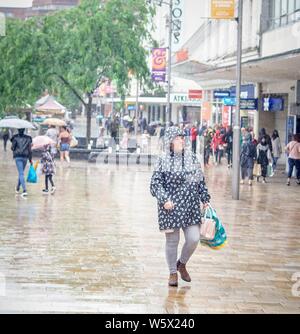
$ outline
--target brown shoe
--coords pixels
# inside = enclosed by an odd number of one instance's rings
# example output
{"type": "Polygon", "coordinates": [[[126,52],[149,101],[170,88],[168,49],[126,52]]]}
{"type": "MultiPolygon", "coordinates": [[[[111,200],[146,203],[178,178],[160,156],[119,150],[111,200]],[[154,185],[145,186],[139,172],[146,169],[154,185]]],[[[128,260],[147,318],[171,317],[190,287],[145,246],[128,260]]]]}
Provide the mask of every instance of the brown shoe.
{"type": "Polygon", "coordinates": [[[182,280],[186,281],[187,282],[191,282],[191,278],[189,274],[186,269],[186,265],[182,263],[178,260],[177,265],[177,269],[179,272],[181,276],[182,280]]]}
{"type": "Polygon", "coordinates": [[[170,274],[169,280],[168,285],[169,283],[169,286],[177,287],[178,285],[178,277],[177,273],[173,274],[170,274]]]}

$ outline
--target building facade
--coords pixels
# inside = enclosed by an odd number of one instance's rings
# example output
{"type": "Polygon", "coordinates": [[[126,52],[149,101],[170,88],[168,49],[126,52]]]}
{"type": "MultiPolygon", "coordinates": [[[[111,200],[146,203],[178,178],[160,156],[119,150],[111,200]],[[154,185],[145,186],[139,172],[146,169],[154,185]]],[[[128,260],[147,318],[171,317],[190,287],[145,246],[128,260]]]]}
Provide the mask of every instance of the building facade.
{"type": "MultiPolygon", "coordinates": [[[[279,130],[283,146],[289,140],[291,133],[300,132],[300,0],[243,0],[244,7],[243,16],[242,96],[244,100],[245,109],[241,111],[242,125],[253,127],[257,136],[260,128],[265,127],[270,134],[275,129],[279,130]]],[[[174,54],[172,68],[176,75],[196,81],[207,93],[202,105],[205,115],[204,119],[211,123],[222,123],[226,119],[226,123],[234,119],[234,105],[230,106],[226,105],[221,93],[225,96],[235,97],[237,42],[237,24],[235,20],[213,20],[209,19],[210,0],[203,0],[202,13],[199,13],[198,28],[189,30],[190,22],[183,21],[185,36],[181,46],[188,56],[184,61],[178,61],[174,54]]],[[[184,9],[187,18],[194,11],[195,0],[185,0],[184,9]]]]}

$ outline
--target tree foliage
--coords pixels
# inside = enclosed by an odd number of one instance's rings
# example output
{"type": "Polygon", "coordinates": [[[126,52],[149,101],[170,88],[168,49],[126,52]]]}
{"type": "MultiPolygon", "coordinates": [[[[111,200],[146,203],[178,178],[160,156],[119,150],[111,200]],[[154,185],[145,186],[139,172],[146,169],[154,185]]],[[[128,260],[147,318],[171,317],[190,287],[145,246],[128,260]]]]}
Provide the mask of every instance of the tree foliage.
{"type": "Polygon", "coordinates": [[[82,0],[80,5],[72,9],[66,10],[42,17],[35,17],[25,21],[13,19],[8,20],[7,29],[7,35],[0,40],[0,109],[4,110],[13,107],[21,107],[27,104],[32,105],[46,88],[51,92],[55,92],[64,100],[71,101],[70,92],[88,108],[90,107],[90,100],[93,93],[103,78],[108,78],[115,81],[120,94],[125,94],[130,80],[128,74],[130,72],[140,79],[147,81],[149,74],[147,60],[148,52],[144,45],[152,44],[149,28],[151,24],[151,19],[154,13],[152,8],[143,0],[109,0],[102,4],[97,0],[82,0]]]}

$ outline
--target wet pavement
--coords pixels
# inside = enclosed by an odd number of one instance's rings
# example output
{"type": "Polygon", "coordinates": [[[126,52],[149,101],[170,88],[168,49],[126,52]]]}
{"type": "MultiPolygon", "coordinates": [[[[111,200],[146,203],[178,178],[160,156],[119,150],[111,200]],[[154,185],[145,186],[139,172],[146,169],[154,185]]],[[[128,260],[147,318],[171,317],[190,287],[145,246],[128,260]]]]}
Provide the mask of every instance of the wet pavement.
{"type": "Polygon", "coordinates": [[[300,289],[295,280],[300,278],[300,225],[299,210],[300,188],[294,184],[288,188],[283,178],[273,178],[269,184],[255,184],[252,188],[246,185],[241,188],[241,201],[232,201],[230,171],[225,167],[210,168],[207,172],[207,179],[213,205],[222,219],[228,234],[228,246],[216,252],[200,245],[188,265],[193,280],[191,284],[180,281],[178,289],[167,287],[168,272],[164,254],[164,235],[157,230],[156,202],[149,193],[151,171],[145,166],[108,166],[83,162],[73,162],[70,168],[59,166],[55,178],[57,190],[54,196],[42,196],[43,179],[36,185],[29,185],[29,199],[23,199],[13,194],[16,177],[16,169],[9,153],[4,153],[1,146],[0,159],[0,313],[21,312],[144,313],[300,313],[300,289]]]}

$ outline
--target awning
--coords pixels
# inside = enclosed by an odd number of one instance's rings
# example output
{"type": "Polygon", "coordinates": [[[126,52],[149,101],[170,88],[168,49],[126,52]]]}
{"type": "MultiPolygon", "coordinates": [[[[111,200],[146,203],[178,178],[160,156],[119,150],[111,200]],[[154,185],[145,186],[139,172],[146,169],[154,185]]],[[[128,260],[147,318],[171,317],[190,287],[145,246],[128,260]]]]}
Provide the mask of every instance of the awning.
{"type": "MultiPolygon", "coordinates": [[[[299,70],[300,66],[300,48],[291,52],[244,62],[242,65],[242,80],[248,82],[259,83],[263,83],[286,80],[300,80],[300,74],[299,70]]],[[[234,81],[236,78],[236,66],[218,67],[212,67],[206,70],[204,64],[195,65],[195,61],[189,61],[174,66],[174,70],[185,77],[191,78],[205,87],[208,82],[217,80],[234,81]]]]}

